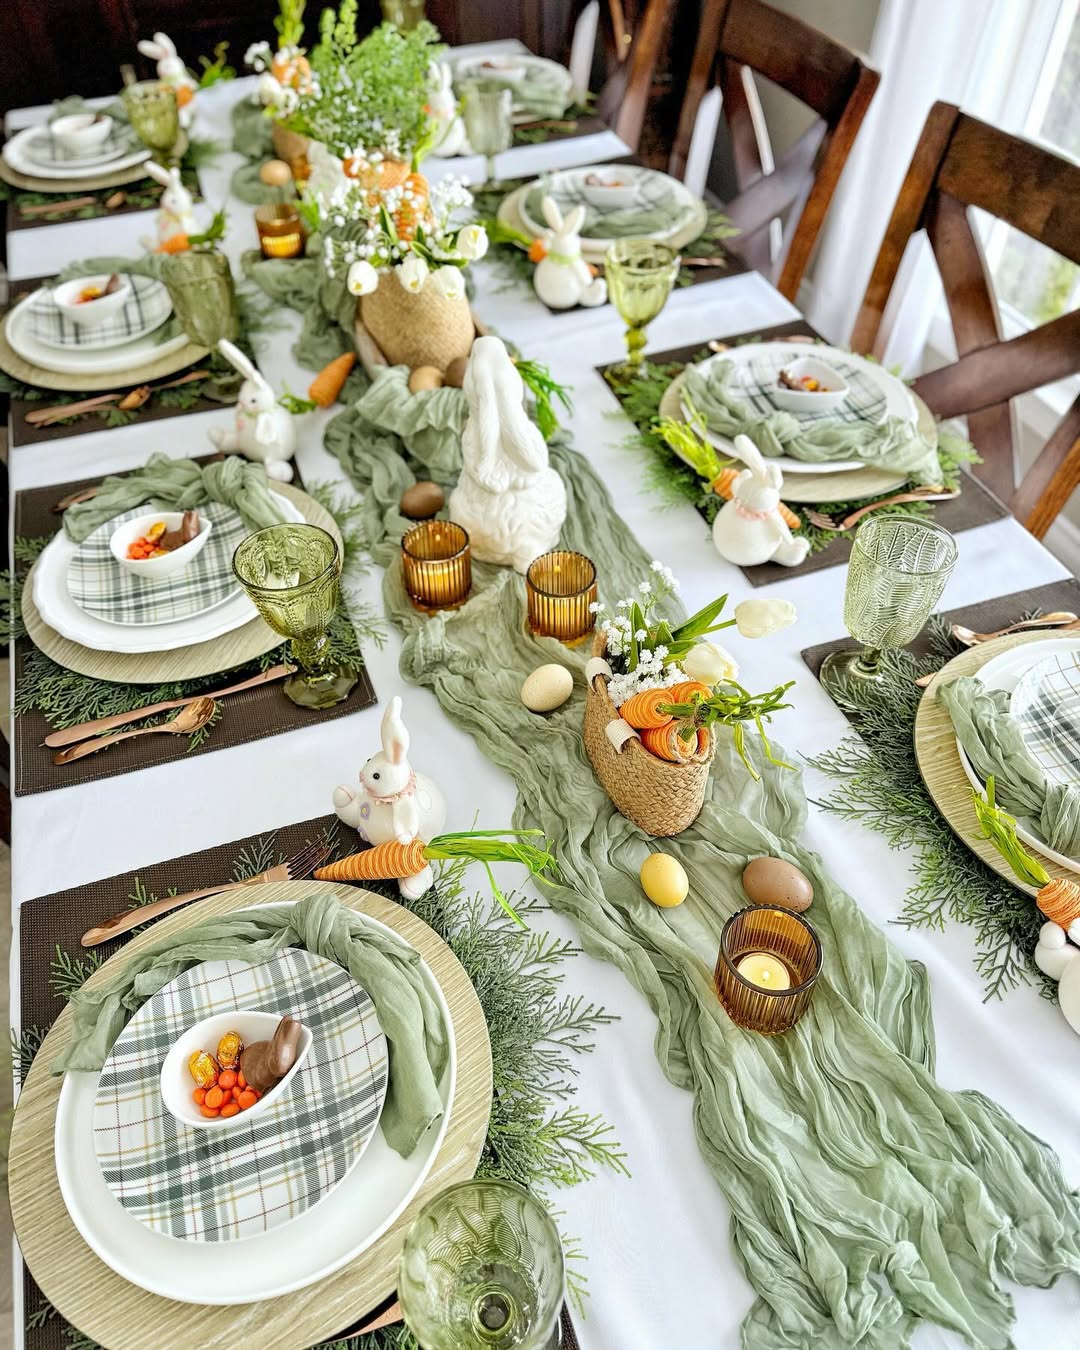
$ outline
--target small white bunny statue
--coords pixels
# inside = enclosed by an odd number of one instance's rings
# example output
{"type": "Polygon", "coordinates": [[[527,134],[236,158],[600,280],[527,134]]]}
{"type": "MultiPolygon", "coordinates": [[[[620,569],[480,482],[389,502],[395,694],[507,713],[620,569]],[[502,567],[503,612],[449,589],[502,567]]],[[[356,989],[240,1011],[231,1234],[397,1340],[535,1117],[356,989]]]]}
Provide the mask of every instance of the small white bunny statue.
{"type": "Polygon", "coordinates": [[[1036,965],[1050,978],[1058,981],[1058,999],[1061,1012],[1072,1029],[1080,1035],[1080,918],[1072,922],[1067,932],[1055,922],[1047,922],[1040,930],[1039,941],[1034,954],[1036,965]]]}
{"type": "Polygon", "coordinates": [[[447,62],[433,62],[429,71],[429,86],[428,107],[430,114],[441,129],[431,152],[435,157],[450,157],[470,153],[466,129],[459,113],[458,101],[452,85],[453,71],[447,62]]]}
{"type": "MultiPolygon", "coordinates": [[[[412,770],[408,761],[409,736],[401,717],[402,699],[396,696],[391,699],[381,722],[382,749],[366,761],[360,772],[360,789],[358,793],[345,786],[336,787],[333,794],[333,804],[337,815],[344,824],[356,829],[364,840],[372,844],[395,842],[405,844],[418,837],[426,844],[443,830],[446,812],[444,796],[429,778],[412,770]]],[[[407,899],[417,899],[433,885],[432,869],[428,866],[422,872],[399,881],[400,894],[407,899]]]]}
{"type": "Polygon", "coordinates": [[[189,73],[184,62],[178,55],[171,39],[164,32],[156,32],[151,40],[140,40],[137,45],[140,53],[157,62],[157,79],[176,89],[181,127],[189,127],[194,111],[194,96],[198,86],[189,73]]]}
{"type": "Polygon", "coordinates": [[[549,466],[547,444],[524,408],[524,383],[500,339],[483,335],[474,341],[463,385],[469,412],[462,436],[462,473],[449,499],[449,517],[469,532],[472,556],[478,560],[510,566],[523,574],[531,561],[556,545],[567,510],[564,484],[556,471],[549,466]]]}
{"type": "Polygon", "coordinates": [[[182,182],[180,166],[165,169],[152,160],[147,160],[143,168],[164,188],[156,221],[157,241],[159,246],[178,233],[191,234],[197,232],[198,227],[195,219],[191,194],[182,182]]]}
{"type": "Polygon", "coordinates": [[[252,461],[263,463],[269,478],[284,482],[292,481],[294,471],[289,461],[294,454],[296,443],[292,414],[280,404],[270,384],[243,352],[226,339],[220,339],[218,349],[244,378],[236,401],[234,430],[211,429],[209,437],[218,449],[227,452],[239,452],[252,461]]]}
{"type": "Polygon", "coordinates": [[[543,233],[542,241],[547,253],[536,267],[533,278],[534,289],[542,302],[552,309],[568,309],[578,305],[591,307],[603,304],[607,298],[607,287],[603,278],[595,277],[582,256],[579,232],[585,218],[585,206],[574,206],[564,218],[556,202],[548,195],[542,199],[543,213],[551,229],[543,233]]]}
{"type": "Polygon", "coordinates": [[[735,454],[747,466],[734,480],[732,498],[722,507],[713,524],[713,538],[716,549],[725,559],[740,566],[756,566],[771,560],[784,566],[797,566],[806,558],[810,546],[807,538],[795,538],[780,512],[782,472],[779,466],[766,460],[749,437],[742,435],[735,437],[735,454]]]}

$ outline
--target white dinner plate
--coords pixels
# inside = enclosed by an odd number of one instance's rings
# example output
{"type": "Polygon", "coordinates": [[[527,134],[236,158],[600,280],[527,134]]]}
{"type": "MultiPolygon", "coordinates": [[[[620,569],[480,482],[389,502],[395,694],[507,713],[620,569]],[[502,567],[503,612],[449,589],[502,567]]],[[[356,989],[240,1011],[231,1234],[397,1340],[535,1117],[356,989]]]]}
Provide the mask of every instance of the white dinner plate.
{"type": "Polygon", "coordinates": [[[147,150],[129,124],[115,121],[104,144],[85,155],[73,154],[53,139],[45,124],[29,128],[30,133],[20,142],[20,152],[36,166],[39,174],[43,169],[64,168],[104,168],[135,152],[147,150]]]}
{"type": "Polygon", "coordinates": [[[1031,666],[1017,683],[1010,701],[1010,714],[1019,724],[1026,748],[1050,781],[1067,786],[1080,786],[1080,654],[1058,652],[1031,666]]]}
{"type": "Polygon", "coordinates": [[[34,292],[19,302],[7,317],[4,330],[9,346],[24,360],[45,370],[68,375],[91,375],[124,374],[156,361],[186,346],[190,340],[182,330],[171,337],[156,338],[154,333],[106,350],[77,347],[57,348],[43,343],[33,332],[29,305],[38,293],[34,292]]]}
{"type": "MultiPolygon", "coordinates": [[[[202,643],[224,635],[258,617],[254,604],[242,590],[214,608],[172,623],[140,626],[124,626],[102,620],[84,612],[72,599],[67,584],[68,569],[79,547],[62,529],[43,551],[34,569],[33,582],[33,599],[42,619],[64,637],[92,650],[132,654],[177,650],[202,643]]],[[[286,521],[303,522],[302,513],[281,494],[277,494],[286,521]]]]}
{"type": "Polygon", "coordinates": [[[26,320],[31,336],[52,350],[94,353],[135,343],[158,330],[173,314],[172,299],[163,283],[140,274],[129,274],[126,278],[132,291],[119,312],[94,328],[80,327],[64,314],[55,300],[53,286],[46,286],[33,293],[26,311],[26,320]]]}
{"type": "Polygon", "coordinates": [[[513,114],[515,123],[527,122],[538,115],[528,107],[527,98],[519,99],[516,86],[521,85],[524,92],[531,78],[561,92],[565,98],[564,109],[573,102],[573,83],[570,70],[555,61],[528,53],[507,52],[488,55],[463,56],[455,60],[451,54],[447,59],[452,67],[454,84],[470,79],[490,79],[503,82],[513,93],[513,114]],[[503,62],[524,72],[520,80],[506,79],[496,71],[485,69],[485,63],[492,60],[503,62]]]}
{"type": "MultiPolygon", "coordinates": [[[[1001,689],[1012,694],[1025,674],[1051,656],[1069,656],[1080,651],[1080,638],[1048,638],[1042,641],[1018,646],[991,659],[974,676],[990,689],[1001,689]]],[[[1080,872],[1080,860],[1068,857],[1055,851],[1038,836],[1036,824],[1025,817],[1017,820],[1017,835],[1020,840],[1051,860],[1071,870],[1080,872]]],[[[957,737],[956,744],[962,767],[973,787],[981,791],[985,790],[985,785],[976,773],[963,747],[957,737]]]]}
{"type": "Polygon", "coordinates": [[[152,152],[141,144],[127,153],[110,160],[105,164],[90,165],[83,161],[52,164],[42,163],[27,153],[27,143],[40,133],[40,127],[29,127],[18,133],[5,143],[1,153],[6,163],[18,172],[31,177],[71,180],[100,177],[104,173],[114,173],[142,163],[150,158],[152,152]]]}
{"type": "MultiPolygon", "coordinates": [[[[700,364],[704,370],[715,362],[725,361],[734,365],[731,389],[761,414],[780,410],[765,405],[762,389],[764,383],[763,370],[778,371],[792,361],[812,354],[838,370],[859,395],[858,411],[846,404],[829,416],[880,422],[889,417],[898,417],[913,424],[917,423],[917,410],[908,387],[879,364],[841,349],[818,344],[782,342],[748,343],[734,346],[700,364]],[[872,390],[879,396],[871,398],[872,390]]],[[[864,468],[861,460],[846,460],[823,463],[800,460],[789,456],[776,456],[768,461],[780,467],[785,475],[835,473],[864,468]]],[[[733,441],[707,430],[706,438],[716,447],[737,458],[733,441]]],[[[819,417],[805,418],[811,424],[819,417]]]]}
{"type": "MultiPolygon", "coordinates": [[[[295,1220],[267,1233],[230,1244],[185,1243],[152,1231],[123,1209],[105,1184],[94,1152],[93,1119],[99,1072],[68,1072],[58,1102],[55,1131],[55,1162],[62,1196],[75,1226],[96,1255],[125,1280],[159,1296],[191,1304],[229,1306],[275,1298],[324,1279],[368,1248],[393,1224],[417,1192],[434,1163],[448,1127],[456,1082],[457,1062],[454,1029],[445,997],[423,958],[419,965],[448,1027],[449,1057],[438,1091],[446,1108],[438,1125],[430,1129],[407,1160],[389,1147],[380,1128],[361,1158],[332,1193],[295,1220]]],[[[375,927],[402,940],[391,928],[369,917],[375,927]]]]}
{"type": "Polygon", "coordinates": [[[540,212],[537,199],[542,194],[553,198],[564,216],[576,205],[585,206],[585,223],[582,228],[581,242],[594,252],[608,249],[616,240],[602,234],[604,218],[617,214],[623,217],[630,211],[651,210],[662,204],[670,207],[670,221],[660,229],[635,231],[635,237],[646,237],[662,243],[678,235],[701,208],[701,202],[678,180],[660,171],[637,165],[617,165],[619,179],[634,187],[635,199],[632,207],[603,211],[587,200],[585,194],[586,178],[593,174],[611,176],[612,165],[597,164],[559,171],[545,175],[521,195],[518,208],[526,230],[539,237],[548,227],[540,212]]]}

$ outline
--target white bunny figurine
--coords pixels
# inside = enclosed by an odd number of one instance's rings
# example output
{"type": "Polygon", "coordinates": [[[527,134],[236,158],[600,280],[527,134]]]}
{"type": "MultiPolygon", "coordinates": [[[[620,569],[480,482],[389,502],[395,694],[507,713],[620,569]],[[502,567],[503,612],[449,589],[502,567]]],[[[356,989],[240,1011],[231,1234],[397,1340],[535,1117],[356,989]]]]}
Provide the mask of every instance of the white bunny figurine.
{"type": "MultiPolygon", "coordinates": [[[[333,794],[333,804],[337,815],[344,824],[356,829],[364,840],[372,844],[395,842],[405,844],[418,837],[426,844],[443,830],[446,812],[445,801],[440,791],[429,778],[412,770],[408,761],[409,736],[401,718],[402,699],[396,696],[391,699],[381,722],[382,749],[366,761],[360,770],[360,793],[345,786],[336,787],[333,794]]],[[[427,865],[422,872],[399,881],[400,894],[407,899],[417,899],[433,885],[432,869],[427,865]]]]}
{"type": "Polygon", "coordinates": [[[524,384],[503,343],[492,335],[475,339],[463,383],[469,412],[462,436],[462,472],[449,500],[449,517],[469,532],[472,557],[479,560],[512,567],[523,573],[534,559],[556,545],[566,513],[566,492],[559,474],[549,466],[547,444],[524,408],[524,384]]]}
{"type": "Polygon", "coordinates": [[[296,442],[292,414],[279,404],[270,384],[243,352],[226,339],[220,339],[218,349],[244,378],[236,401],[234,430],[210,429],[210,438],[218,449],[227,452],[239,452],[252,461],[263,463],[269,478],[288,483],[293,477],[293,468],[289,461],[295,452],[296,442]]]}
{"type": "Polygon", "coordinates": [[[749,436],[740,435],[735,438],[735,454],[747,467],[735,478],[732,498],[722,507],[713,524],[713,538],[716,549],[725,559],[740,566],[756,566],[771,560],[784,566],[797,566],[806,558],[810,546],[807,538],[795,538],[780,512],[782,472],[779,466],[765,460],[749,436]]]}
{"type": "Polygon", "coordinates": [[[193,115],[193,102],[197,84],[178,55],[171,39],[162,32],[156,32],[152,40],[140,40],[137,45],[140,53],[157,62],[157,75],[159,80],[176,90],[180,122],[183,127],[189,126],[193,115]]]}
{"type": "Polygon", "coordinates": [[[582,256],[579,232],[585,218],[585,206],[574,206],[564,218],[556,202],[548,195],[542,199],[543,213],[551,228],[541,237],[547,253],[535,269],[533,280],[534,288],[541,301],[551,309],[568,309],[578,305],[589,307],[603,304],[607,298],[606,282],[601,278],[595,277],[582,256]]]}
{"type": "Polygon", "coordinates": [[[160,200],[160,206],[156,219],[157,240],[159,246],[178,233],[191,234],[196,232],[198,227],[195,219],[191,194],[181,181],[181,169],[177,166],[165,169],[152,160],[147,160],[144,166],[147,173],[163,186],[164,190],[160,200]]]}
{"type": "Polygon", "coordinates": [[[429,86],[428,106],[430,114],[441,129],[431,153],[436,157],[450,157],[470,153],[464,121],[459,114],[458,100],[452,85],[453,71],[447,62],[433,62],[429,70],[429,86]]]}
{"type": "Polygon", "coordinates": [[[1071,1028],[1080,1035],[1080,918],[1072,922],[1067,932],[1055,922],[1048,922],[1042,926],[1034,956],[1037,966],[1047,975],[1058,982],[1058,1000],[1061,1011],[1071,1028]]]}

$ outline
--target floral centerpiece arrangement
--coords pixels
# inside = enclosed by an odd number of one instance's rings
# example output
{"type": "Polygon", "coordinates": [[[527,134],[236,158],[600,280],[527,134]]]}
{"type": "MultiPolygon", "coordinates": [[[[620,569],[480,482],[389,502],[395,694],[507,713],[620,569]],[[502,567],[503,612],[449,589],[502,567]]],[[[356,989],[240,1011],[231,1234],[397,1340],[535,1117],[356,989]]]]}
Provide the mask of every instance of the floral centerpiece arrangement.
{"type": "Polygon", "coordinates": [[[257,88],[258,101],[278,115],[286,116],[297,109],[301,97],[311,98],[318,96],[318,80],[302,46],[303,22],[306,0],[280,0],[279,12],[274,21],[277,39],[275,48],[268,42],[254,43],[246,52],[245,61],[260,77],[257,88]]]}

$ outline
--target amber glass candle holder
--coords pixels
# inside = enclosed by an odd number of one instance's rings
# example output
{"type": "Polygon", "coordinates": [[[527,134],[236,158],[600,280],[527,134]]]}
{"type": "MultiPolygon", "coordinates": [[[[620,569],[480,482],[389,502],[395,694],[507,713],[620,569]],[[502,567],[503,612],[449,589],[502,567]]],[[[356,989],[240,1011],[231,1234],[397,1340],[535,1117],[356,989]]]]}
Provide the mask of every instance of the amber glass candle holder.
{"type": "Polygon", "coordinates": [[[595,612],[589,608],[597,599],[596,567],[588,557],[576,552],[557,550],[541,555],[531,563],[526,573],[526,588],[529,626],[535,636],[556,638],[568,646],[576,646],[586,639],[595,627],[595,612]]]}
{"type": "Polygon", "coordinates": [[[714,980],[719,998],[732,1020],[742,1027],[767,1035],[779,1035],[794,1026],[809,1004],[821,967],[821,944],[812,926],[801,916],[781,907],[753,906],[735,913],[724,926],[714,980]]]}
{"type": "Polygon", "coordinates": [[[429,613],[460,607],[467,599],[471,590],[471,558],[468,533],[458,524],[444,520],[428,520],[416,525],[402,539],[403,570],[406,590],[415,607],[429,613]]]}
{"type": "Polygon", "coordinates": [[[255,220],[261,252],[265,258],[288,259],[302,256],[304,251],[305,235],[299,212],[293,203],[262,204],[255,210],[255,220]]]}

